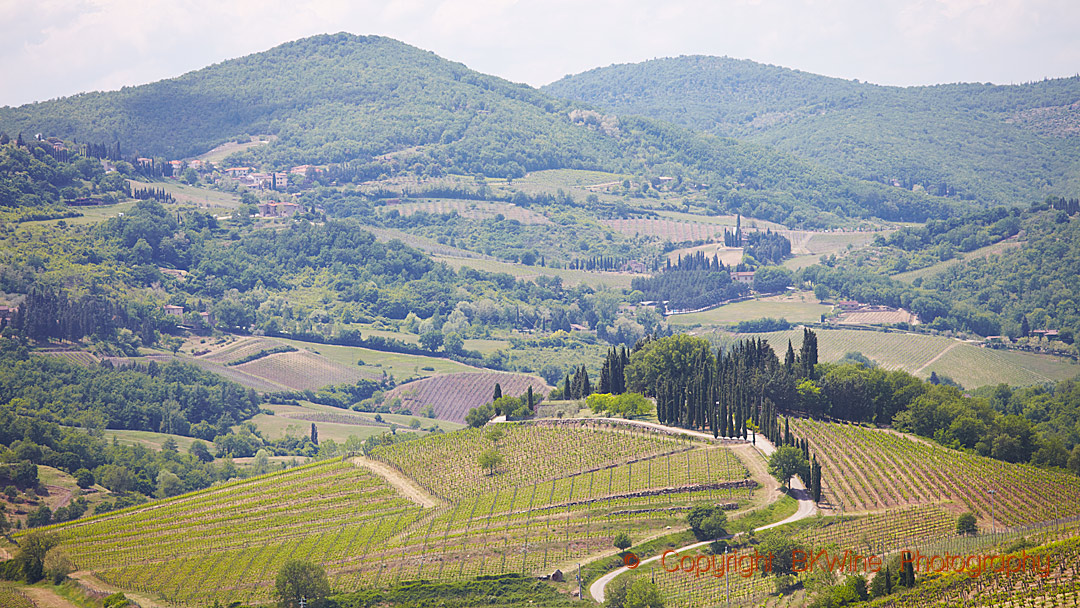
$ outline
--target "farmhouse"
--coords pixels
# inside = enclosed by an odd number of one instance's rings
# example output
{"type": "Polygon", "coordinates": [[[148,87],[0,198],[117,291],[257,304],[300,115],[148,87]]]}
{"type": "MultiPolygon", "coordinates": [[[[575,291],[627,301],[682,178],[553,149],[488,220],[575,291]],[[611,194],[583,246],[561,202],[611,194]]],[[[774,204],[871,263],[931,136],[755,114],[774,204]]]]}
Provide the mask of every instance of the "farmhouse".
{"type": "Polygon", "coordinates": [[[858,301],[837,301],[836,306],[845,312],[848,312],[860,309],[863,306],[858,301]]]}
{"type": "Polygon", "coordinates": [[[184,307],[175,305],[165,305],[164,310],[167,315],[182,319],[184,312],[184,307]]]}
{"type": "Polygon", "coordinates": [[[225,169],[225,173],[234,178],[240,177],[248,175],[254,171],[254,169],[250,167],[235,167],[233,168],[225,169]]]}
{"type": "Polygon", "coordinates": [[[755,271],[738,271],[731,273],[732,280],[738,283],[749,285],[751,285],[753,282],[755,271]]]}
{"type": "Polygon", "coordinates": [[[266,218],[277,217],[291,217],[303,211],[303,207],[297,203],[289,202],[266,202],[258,204],[259,216],[266,218]]]}

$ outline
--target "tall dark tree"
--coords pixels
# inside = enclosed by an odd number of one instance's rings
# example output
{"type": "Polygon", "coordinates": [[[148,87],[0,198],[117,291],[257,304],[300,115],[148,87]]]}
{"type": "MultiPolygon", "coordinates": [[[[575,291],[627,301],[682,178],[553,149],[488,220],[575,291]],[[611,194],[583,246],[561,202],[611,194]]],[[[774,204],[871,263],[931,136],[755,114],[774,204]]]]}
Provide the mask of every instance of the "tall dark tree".
{"type": "Polygon", "coordinates": [[[493,399],[491,400],[496,401],[502,397],[502,390],[500,384],[496,383],[494,387],[493,399]]]}
{"type": "Polygon", "coordinates": [[[317,425],[312,422],[310,430],[310,438],[311,442],[315,445],[319,445],[317,425]]]}

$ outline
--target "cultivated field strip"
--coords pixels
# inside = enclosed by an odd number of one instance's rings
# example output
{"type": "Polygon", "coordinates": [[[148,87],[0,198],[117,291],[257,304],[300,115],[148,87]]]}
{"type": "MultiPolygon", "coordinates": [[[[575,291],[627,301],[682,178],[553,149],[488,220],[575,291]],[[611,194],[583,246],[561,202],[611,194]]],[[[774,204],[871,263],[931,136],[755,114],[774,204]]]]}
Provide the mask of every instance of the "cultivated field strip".
{"type": "Polygon", "coordinates": [[[499,426],[506,436],[495,443],[486,438],[484,429],[467,429],[448,436],[430,436],[418,440],[377,448],[372,456],[408,473],[419,483],[431,492],[450,501],[517,485],[528,484],[546,478],[560,477],[595,468],[614,466],[631,460],[657,456],[688,449],[691,444],[677,438],[644,431],[614,430],[601,427],[569,426],[508,425],[499,426]],[[505,461],[498,475],[489,475],[476,460],[475,455],[496,446],[505,461]],[[463,454],[469,454],[470,458],[459,458],[463,454]]]}
{"type": "Polygon", "coordinates": [[[925,440],[919,440],[896,433],[874,430],[852,425],[800,419],[792,421],[792,427],[797,436],[808,439],[812,450],[822,460],[824,499],[830,506],[837,507],[842,502],[846,511],[870,511],[931,502],[951,501],[961,509],[972,511],[988,525],[996,521],[997,525],[1016,526],[1080,515],[1080,480],[1074,476],[1024,465],[1008,463],[946,448],[925,440]]]}
{"type": "Polygon", "coordinates": [[[200,357],[200,359],[221,364],[225,364],[237,361],[247,356],[256,354],[260,351],[270,349],[280,345],[279,343],[263,338],[247,337],[249,338],[242,338],[217,350],[200,357]]]}
{"type": "Polygon", "coordinates": [[[417,413],[431,405],[437,418],[463,423],[469,410],[491,401],[495,385],[499,383],[503,395],[518,397],[524,395],[531,386],[537,398],[551,389],[542,378],[533,375],[505,372],[486,371],[482,372],[464,372],[434,376],[400,385],[386,394],[386,400],[401,399],[403,407],[417,413]]]}
{"type": "Polygon", "coordinates": [[[314,390],[325,386],[344,383],[353,383],[363,379],[377,379],[376,375],[357,366],[346,366],[302,349],[295,352],[278,353],[235,366],[235,368],[253,376],[260,377],[296,390],[314,390]]]}

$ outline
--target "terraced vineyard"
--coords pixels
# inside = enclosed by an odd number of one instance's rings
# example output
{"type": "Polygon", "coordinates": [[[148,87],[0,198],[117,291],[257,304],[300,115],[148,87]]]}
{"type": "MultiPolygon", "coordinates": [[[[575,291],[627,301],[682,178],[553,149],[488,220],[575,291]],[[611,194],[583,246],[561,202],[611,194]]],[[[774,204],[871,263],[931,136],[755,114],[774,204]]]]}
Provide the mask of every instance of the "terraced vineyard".
{"type": "Polygon", "coordinates": [[[796,436],[808,439],[813,452],[823,460],[823,502],[836,509],[842,500],[845,511],[866,511],[951,501],[957,511],[973,511],[986,527],[1023,525],[1080,514],[1080,479],[1073,475],[1013,464],[947,449],[931,442],[896,433],[869,429],[853,425],[800,419],[791,421],[796,436]]]}
{"type": "Polygon", "coordinates": [[[496,383],[500,384],[503,395],[518,397],[524,394],[531,385],[536,396],[545,395],[552,390],[543,379],[536,376],[506,372],[462,372],[426,378],[398,386],[386,394],[386,400],[401,399],[401,407],[418,414],[428,406],[433,407],[436,418],[463,423],[469,410],[491,401],[496,383]]]}
{"type": "Polygon", "coordinates": [[[418,480],[445,479],[439,490],[451,500],[426,508],[401,496],[387,481],[347,461],[322,462],[82,521],[51,527],[77,566],[120,588],[162,598],[172,606],[268,602],[278,568],[291,557],[323,564],[335,589],[348,590],[415,579],[442,580],[508,572],[541,573],[610,549],[613,535],[626,530],[639,539],[681,522],[687,508],[700,501],[745,504],[755,483],[746,481],[747,470],[729,449],[647,430],[573,425],[550,427],[535,425],[506,425],[498,448],[507,462],[490,477],[473,465],[476,449],[488,441],[474,431],[437,435],[376,450],[375,458],[396,457],[402,472],[418,480]]]}

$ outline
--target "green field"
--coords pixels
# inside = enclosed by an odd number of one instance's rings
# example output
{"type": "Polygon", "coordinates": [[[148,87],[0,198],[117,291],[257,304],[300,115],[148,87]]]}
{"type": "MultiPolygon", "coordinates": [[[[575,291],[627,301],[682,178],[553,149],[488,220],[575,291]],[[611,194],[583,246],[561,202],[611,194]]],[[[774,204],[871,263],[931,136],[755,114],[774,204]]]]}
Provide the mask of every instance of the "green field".
{"type": "Polygon", "coordinates": [[[135,201],[131,200],[110,205],[79,207],[74,209],[83,215],[79,217],[22,222],[21,226],[29,227],[36,226],[54,226],[61,221],[69,225],[92,224],[100,222],[127,212],[134,206],[135,201]]]}
{"type": "Polygon", "coordinates": [[[320,354],[330,360],[344,365],[355,366],[362,359],[364,371],[377,374],[383,371],[394,376],[399,381],[411,377],[424,377],[432,375],[465,371],[474,371],[474,368],[449,359],[379,351],[358,347],[318,344],[286,339],[274,339],[283,343],[320,354]]]}
{"type": "Polygon", "coordinates": [[[950,260],[943,261],[924,268],[892,275],[893,279],[910,283],[919,278],[925,278],[961,263],[966,260],[998,255],[1021,245],[1017,240],[1007,240],[992,244],[960,255],[950,260]]]}
{"type": "Polygon", "coordinates": [[[728,304],[708,311],[679,315],[673,315],[667,318],[670,324],[680,326],[690,326],[694,325],[709,326],[730,325],[736,323],[765,317],[774,318],[783,318],[793,323],[815,323],[820,321],[821,315],[830,313],[833,307],[820,304],[815,301],[812,294],[806,295],[807,301],[779,301],[772,298],[756,299],[728,304]]]}
{"type": "MultiPolygon", "coordinates": [[[[860,352],[885,369],[902,369],[924,379],[934,372],[948,376],[966,388],[972,389],[989,384],[1027,385],[1069,379],[1080,374],[1080,365],[1063,358],[1012,351],[987,349],[973,344],[941,336],[850,330],[823,329],[817,331],[820,362],[835,361],[848,352],[860,352]]],[[[802,330],[747,335],[745,336],[766,338],[782,358],[789,338],[796,350],[801,346],[802,330]]]]}
{"type": "Polygon", "coordinates": [[[138,445],[159,451],[167,439],[172,438],[177,444],[179,450],[186,453],[191,445],[198,440],[192,437],[147,431],[125,430],[104,430],[105,437],[111,441],[115,439],[121,444],[138,445]]]}
{"type": "Polygon", "coordinates": [[[196,157],[199,160],[215,164],[219,163],[231,154],[241,152],[251,148],[270,143],[269,139],[276,139],[276,136],[269,136],[267,140],[257,139],[244,143],[228,142],[196,157]]]}
{"type": "Polygon", "coordinates": [[[173,196],[177,203],[195,205],[201,208],[218,209],[232,209],[239,206],[239,195],[205,188],[191,186],[172,179],[165,179],[148,183],[130,181],[134,187],[145,188],[161,188],[173,196]]]}

